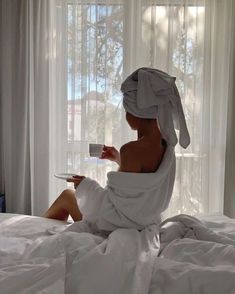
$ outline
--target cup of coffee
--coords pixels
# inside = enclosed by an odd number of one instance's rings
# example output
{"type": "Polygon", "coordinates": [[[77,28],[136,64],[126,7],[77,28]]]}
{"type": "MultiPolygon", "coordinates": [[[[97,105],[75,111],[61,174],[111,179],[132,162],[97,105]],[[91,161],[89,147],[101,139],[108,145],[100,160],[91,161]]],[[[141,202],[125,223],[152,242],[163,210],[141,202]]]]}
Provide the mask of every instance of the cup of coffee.
{"type": "Polygon", "coordinates": [[[99,158],[101,156],[104,145],[103,144],[99,144],[91,143],[89,145],[89,153],[91,157],[95,157],[99,158]]]}

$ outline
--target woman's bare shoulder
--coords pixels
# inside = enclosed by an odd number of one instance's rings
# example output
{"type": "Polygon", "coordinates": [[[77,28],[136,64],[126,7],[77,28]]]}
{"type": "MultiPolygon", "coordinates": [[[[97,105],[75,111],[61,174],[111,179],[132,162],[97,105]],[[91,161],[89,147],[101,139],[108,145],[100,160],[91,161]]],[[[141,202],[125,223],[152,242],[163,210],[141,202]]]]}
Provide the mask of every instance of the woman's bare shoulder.
{"type": "Polygon", "coordinates": [[[131,141],[121,146],[120,151],[120,152],[124,152],[133,151],[133,147],[135,150],[137,146],[138,146],[137,141],[131,141]]]}
{"type": "Polygon", "coordinates": [[[120,149],[120,166],[119,171],[130,172],[139,172],[141,171],[141,167],[140,162],[136,159],[138,159],[138,145],[136,145],[136,141],[132,141],[123,145],[120,149]]]}

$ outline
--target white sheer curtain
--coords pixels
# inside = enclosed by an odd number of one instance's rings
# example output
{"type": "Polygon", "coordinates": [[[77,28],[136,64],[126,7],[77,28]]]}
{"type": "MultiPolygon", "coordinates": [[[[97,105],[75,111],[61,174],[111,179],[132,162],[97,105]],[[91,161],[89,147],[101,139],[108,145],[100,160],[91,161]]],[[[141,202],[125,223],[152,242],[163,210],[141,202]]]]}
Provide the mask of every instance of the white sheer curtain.
{"type": "Polygon", "coordinates": [[[4,177],[8,211],[31,213],[40,215],[67,184],[52,177],[55,172],[74,172],[95,178],[104,186],[107,170],[116,169],[115,165],[88,156],[88,142],[96,142],[119,147],[135,135],[129,130],[124,118],[119,88],[122,80],[135,69],[141,66],[151,66],[164,70],[177,77],[177,82],[182,98],[192,142],[187,151],[177,147],[177,174],[173,198],[167,214],[209,212],[223,212],[224,172],[229,73],[231,50],[234,39],[231,27],[235,2],[231,0],[194,0],[151,1],[145,0],[114,0],[80,1],[76,0],[24,1],[3,1],[2,8],[3,23],[1,32],[4,40],[2,47],[3,112],[4,177]]]}

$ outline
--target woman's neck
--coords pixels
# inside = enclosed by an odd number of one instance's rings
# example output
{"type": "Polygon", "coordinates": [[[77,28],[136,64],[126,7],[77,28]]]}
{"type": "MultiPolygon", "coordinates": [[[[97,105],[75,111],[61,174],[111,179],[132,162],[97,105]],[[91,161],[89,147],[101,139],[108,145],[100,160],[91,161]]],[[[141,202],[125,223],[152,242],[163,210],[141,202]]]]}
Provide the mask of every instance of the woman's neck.
{"type": "Polygon", "coordinates": [[[143,124],[137,129],[137,133],[138,139],[145,137],[157,136],[157,137],[161,138],[161,133],[159,129],[156,121],[151,121],[153,122],[148,122],[144,124],[143,124]]]}

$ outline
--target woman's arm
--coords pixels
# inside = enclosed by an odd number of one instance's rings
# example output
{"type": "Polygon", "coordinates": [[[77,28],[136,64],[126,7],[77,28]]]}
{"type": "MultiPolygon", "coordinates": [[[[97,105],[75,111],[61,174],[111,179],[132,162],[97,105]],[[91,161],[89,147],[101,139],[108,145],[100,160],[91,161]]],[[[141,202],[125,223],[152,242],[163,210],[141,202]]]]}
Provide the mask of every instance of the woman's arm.
{"type": "Polygon", "coordinates": [[[129,142],[121,147],[120,152],[114,147],[106,146],[104,145],[103,151],[102,152],[101,159],[108,159],[115,162],[119,165],[119,167],[118,171],[129,172],[141,172],[141,169],[139,161],[137,160],[138,156],[137,151],[135,145],[133,142],[129,142]]]}
{"type": "Polygon", "coordinates": [[[118,150],[114,147],[112,146],[108,146],[104,145],[102,153],[100,158],[103,159],[108,159],[108,160],[116,162],[119,166],[120,164],[120,154],[118,150]]]}
{"type": "Polygon", "coordinates": [[[85,176],[82,176],[76,175],[71,178],[67,179],[67,182],[73,182],[74,184],[74,190],[75,188],[75,191],[78,186],[82,181],[83,180],[85,179],[85,176]]]}

